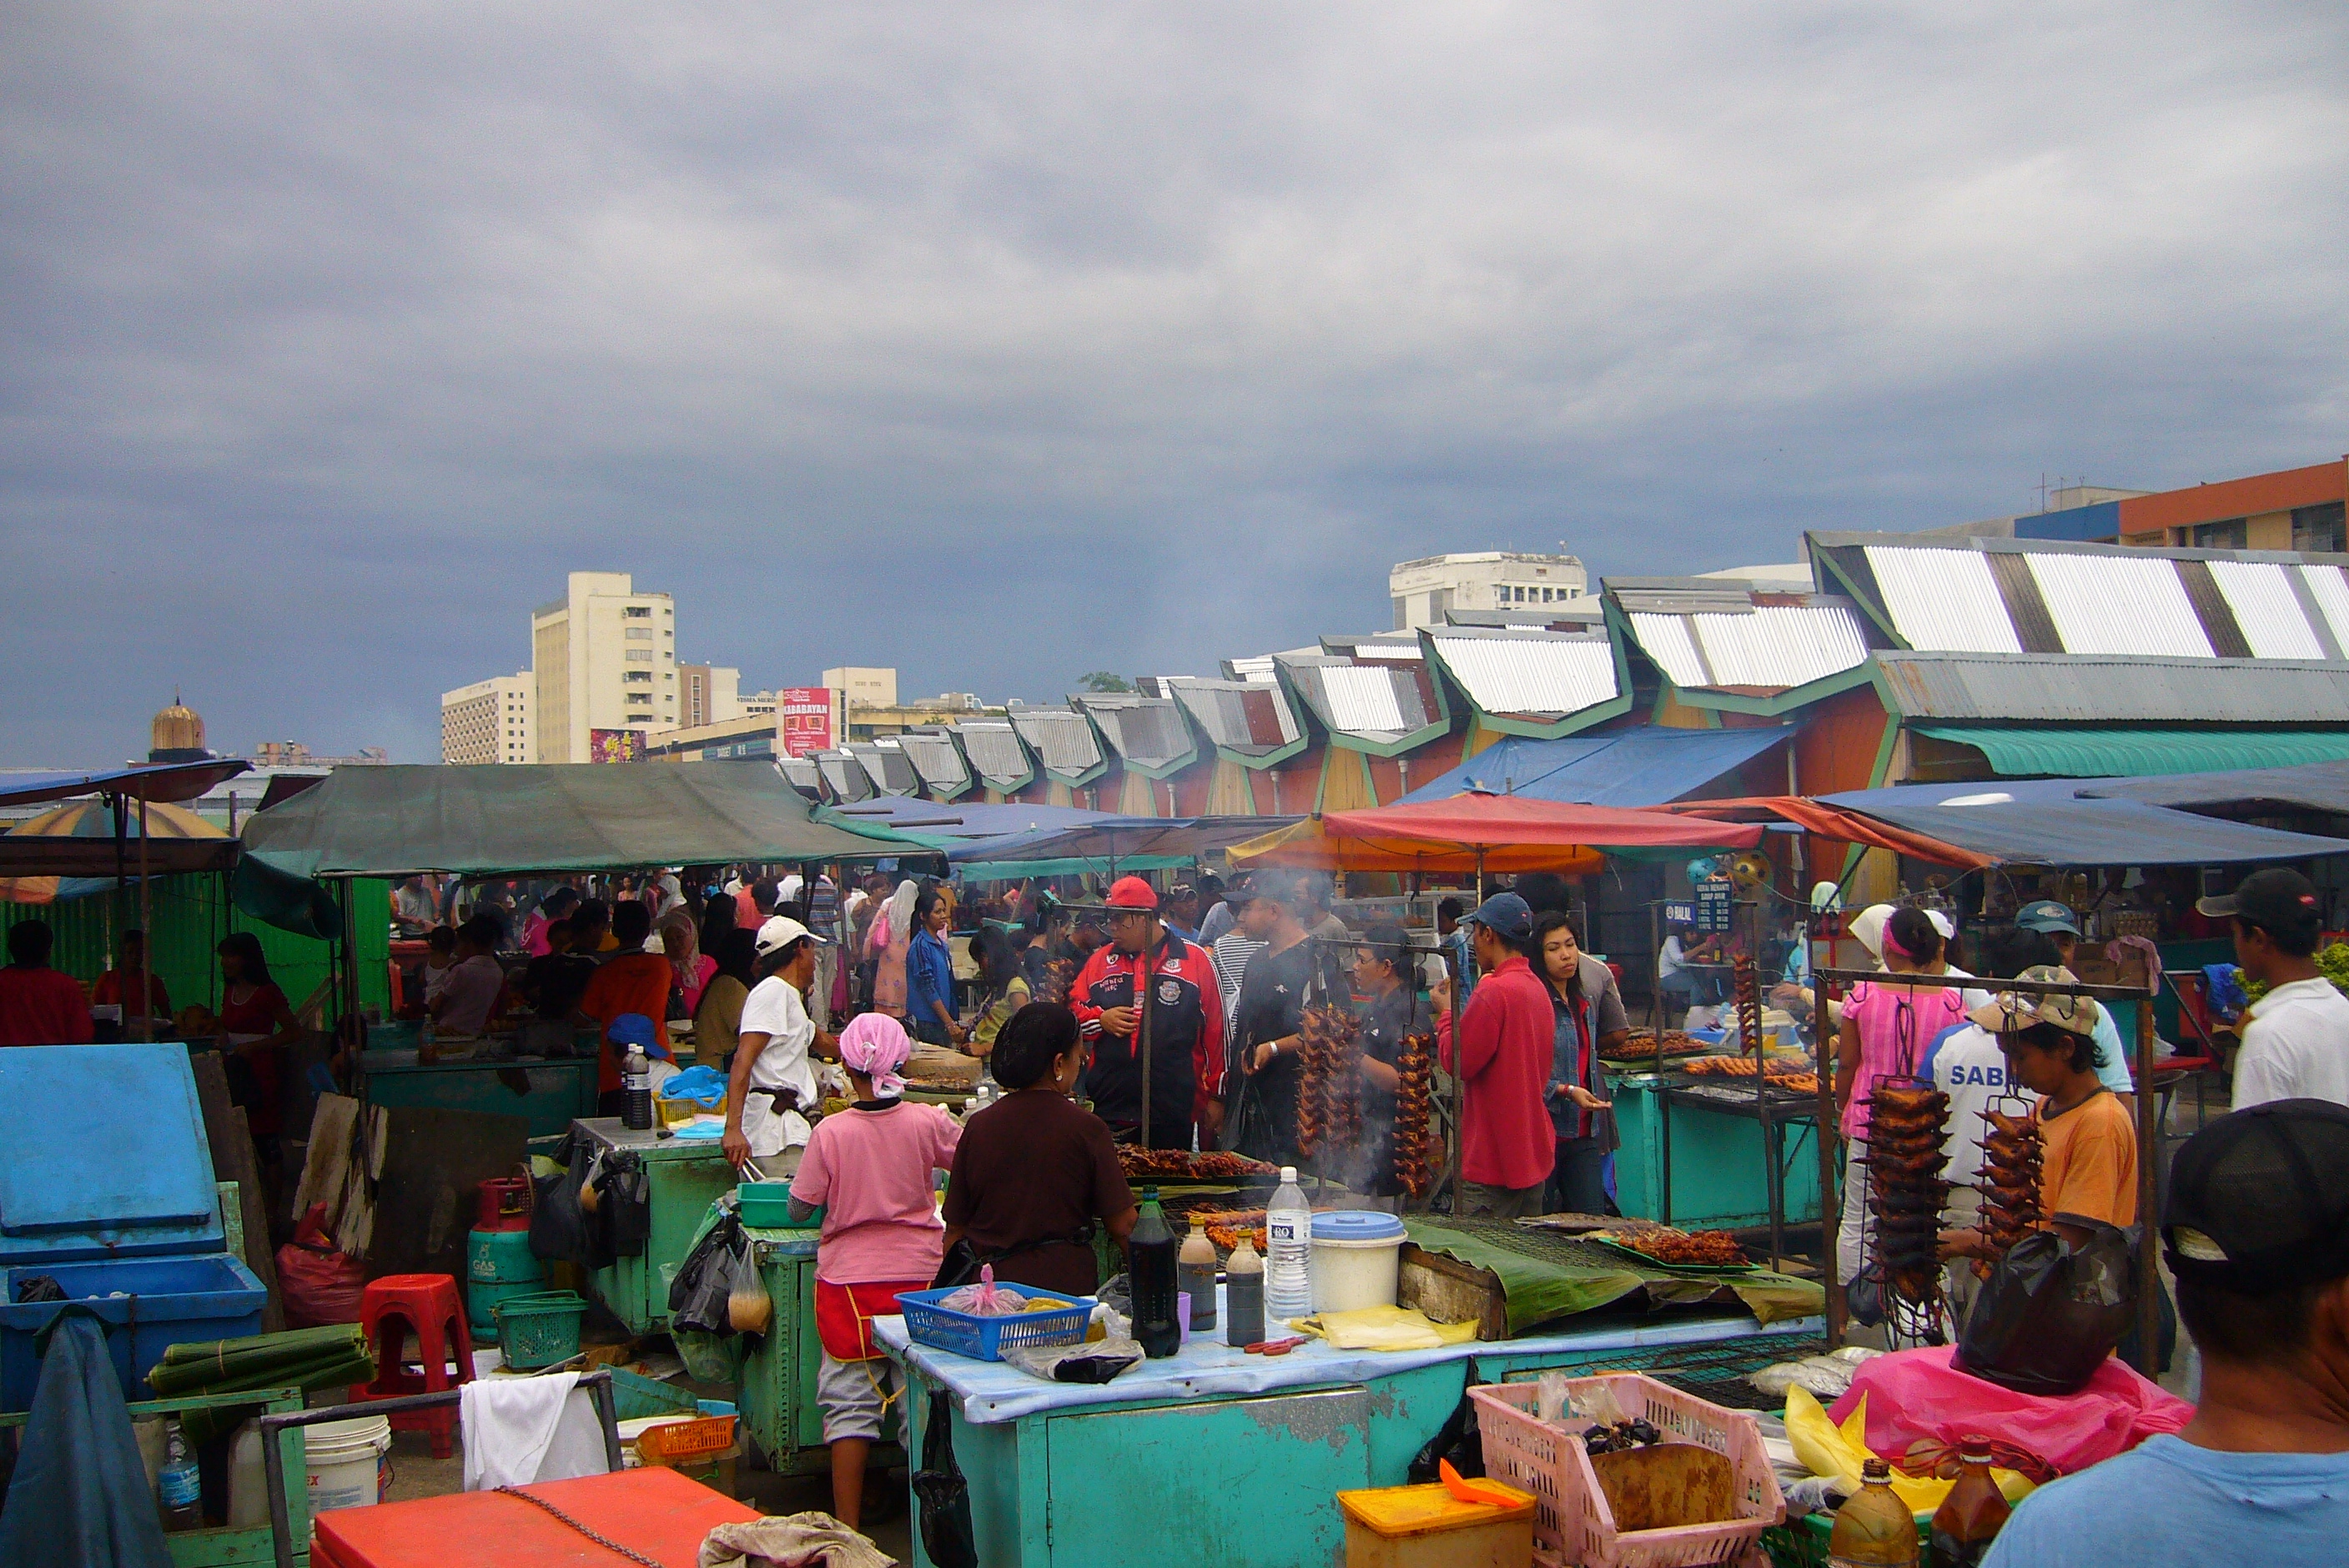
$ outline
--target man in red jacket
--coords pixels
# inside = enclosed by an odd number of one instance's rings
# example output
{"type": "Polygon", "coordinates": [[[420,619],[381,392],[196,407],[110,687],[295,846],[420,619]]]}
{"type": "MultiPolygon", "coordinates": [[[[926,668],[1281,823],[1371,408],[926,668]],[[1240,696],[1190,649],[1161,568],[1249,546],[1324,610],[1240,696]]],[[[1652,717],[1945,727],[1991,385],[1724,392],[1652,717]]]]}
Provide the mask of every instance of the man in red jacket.
{"type": "Polygon", "coordinates": [[[1219,1101],[1225,1064],[1220,995],[1207,950],[1166,930],[1159,917],[1156,893],[1144,880],[1129,875],[1113,884],[1107,902],[1111,941],[1095,949],[1070,989],[1070,1005],[1094,1051],[1084,1082],[1096,1113],[1122,1141],[1139,1139],[1144,1095],[1140,1049],[1146,1034],[1150,1055],[1149,1145],[1164,1149],[1190,1149],[1194,1118],[1207,1101],[1219,1101]]]}
{"type": "MultiPolygon", "coordinates": [[[[1532,913],[1523,898],[1511,892],[1492,895],[1468,919],[1480,977],[1458,1026],[1459,1070],[1464,1080],[1462,1171],[1465,1212],[1511,1218],[1538,1213],[1555,1155],[1555,1140],[1542,1095],[1552,1066],[1555,1018],[1547,986],[1533,972],[1523,948],[1531,937],[1532,913]]],[[[1435,987],[1440,1056],[1447,1071],[1453,1068],[1454,1035],[1449,979],[1435,987]]]]}

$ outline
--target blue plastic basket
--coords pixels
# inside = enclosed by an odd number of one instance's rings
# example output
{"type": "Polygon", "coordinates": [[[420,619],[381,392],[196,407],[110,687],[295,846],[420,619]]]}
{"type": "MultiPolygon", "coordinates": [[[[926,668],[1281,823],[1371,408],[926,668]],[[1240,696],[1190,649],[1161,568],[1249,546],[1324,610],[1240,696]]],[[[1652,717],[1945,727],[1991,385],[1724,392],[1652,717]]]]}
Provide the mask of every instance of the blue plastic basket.
{"type": "Polygon", "coordinates": [[[1020,1346],[1061,1346],[1082,1342],[1095,1301],[1090,1297],[1077,1298],[1071,1307],[1005,1316],[980,1316],[945,1307],[939,1304],[955,1291],[951,1288],[901,1293],[898,1298],[911,1340],[920,1345],[979,1360],[1000,1361],[1003,1348],[1020,1346]]]}

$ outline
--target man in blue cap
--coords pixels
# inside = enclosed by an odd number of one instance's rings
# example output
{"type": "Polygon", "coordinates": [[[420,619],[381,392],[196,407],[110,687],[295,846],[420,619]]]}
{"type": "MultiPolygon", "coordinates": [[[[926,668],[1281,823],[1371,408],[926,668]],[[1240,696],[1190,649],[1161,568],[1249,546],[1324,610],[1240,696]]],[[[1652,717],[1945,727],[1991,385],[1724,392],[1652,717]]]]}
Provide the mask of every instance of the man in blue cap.
{"type": "MultiPolygon", "coordinates": [[[[2134,1087],[2131,1066],[2134,1060],[2134,1043],[2125,1042],[2109,1006],[2096,1008],[2095,1038],[2099,1078],[2125,1108],[2131,1104],[2134,1087]]],[[[2041,900],[2023,906],[2015,916],[2016,929],[2045,935],[2054,945],[2057,965],[2076,974],[2075,952],[2082,936],[2075,915],[2068,906],[2055,900],[2041,900]]],[[[1974,1003],[1974,993],[1968,992],[1968,1002],[1974,1003]]]]}
{"type": "Polygon", "coordinates": [[[1526,951],[1534,926],[1530,906],[1514,892],[1487,898],[1467,920],[1482,979],[1457,1023],[1457,1069],[1454,1068],[1455,1033],[1450,981],[1435,987],[1439,1050],[1446,1069],[1458,1071],[1465,1085],[1460,1170],[1466,1212],[1512,1218],[1538,1213],[1555,1156],[1555,1139],[1543,1095],[1552,1062],[1555,1020],[1547,985],[1533,972],[1526,951]]]}

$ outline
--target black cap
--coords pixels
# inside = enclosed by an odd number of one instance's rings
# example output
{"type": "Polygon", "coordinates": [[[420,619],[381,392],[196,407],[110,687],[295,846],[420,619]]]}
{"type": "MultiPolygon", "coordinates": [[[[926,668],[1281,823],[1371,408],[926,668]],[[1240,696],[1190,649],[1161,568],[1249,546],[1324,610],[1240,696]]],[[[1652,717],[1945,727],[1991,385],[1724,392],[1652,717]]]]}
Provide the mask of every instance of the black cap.
{"type": "Polygon", "coordinates": [[[2198,899],[2197,912],[2212,919],[2236,919],[2281,937],[2297,936],[2311,942],[2320,934],[2323,910],[2316,887],[2305,878],[2286,868],[2259,870],[2241,881],[2230,894],[2198,899]]]}
{"type": "Polygon", "coordinates": [[[2175,1155],[2162,1229],[2172,1274],[2240,1295],[2260,1296],[2349,1276],[2349,1107],[2325,1100],[2294,1099],[2271,1102],[2225,1116],[2193,1135],[2175,1155]]]}

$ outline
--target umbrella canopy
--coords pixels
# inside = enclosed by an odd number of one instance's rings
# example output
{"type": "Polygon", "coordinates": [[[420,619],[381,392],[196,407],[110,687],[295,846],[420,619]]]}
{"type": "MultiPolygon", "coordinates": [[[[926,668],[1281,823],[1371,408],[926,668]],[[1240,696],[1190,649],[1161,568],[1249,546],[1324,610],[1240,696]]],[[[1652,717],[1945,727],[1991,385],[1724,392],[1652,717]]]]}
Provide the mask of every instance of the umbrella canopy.
{"type": "Polygon", "coordinates": [[[1326,870],[1411,872],[1547,871],[1578,873],[1598,869],[1607,850],[1751,848],[1761,841],[1761,826],[1725,824],[1652,810],[1603,808],[1507,796],[1467,795],[1439,800],[1336,813],[1237,845],[1229,851],[1233,862],[1326,870]]]}
{"type": "MultiPolygon", "coordinates": [[[[118,859],[116,818],[112,803],[103,799],[74,800],[21,823],[0,837],[0,900],[40,905],[110,887],[118,871],[135,876],[140,869],[140,810],[135,802],[125,804],[121,852],[118,859]]],[[[154,801],[145,808],[151,840],[147,849],[147,870],[152,874],[218,870],[234,863],[239,844],[222,829],[181,807],[154,801]]]]}
{"type": "Polygon", "coordinates": [[[9,775],[0,781],[0,806],[69,798],[101,792],[119,793],[152,801],[177,801],[196,799],[224,779],[247,772],[252,764],[241,758],[214,758],[197,762],[133,765],[119,769],[79,772],[36,772],[9,775]]]}

